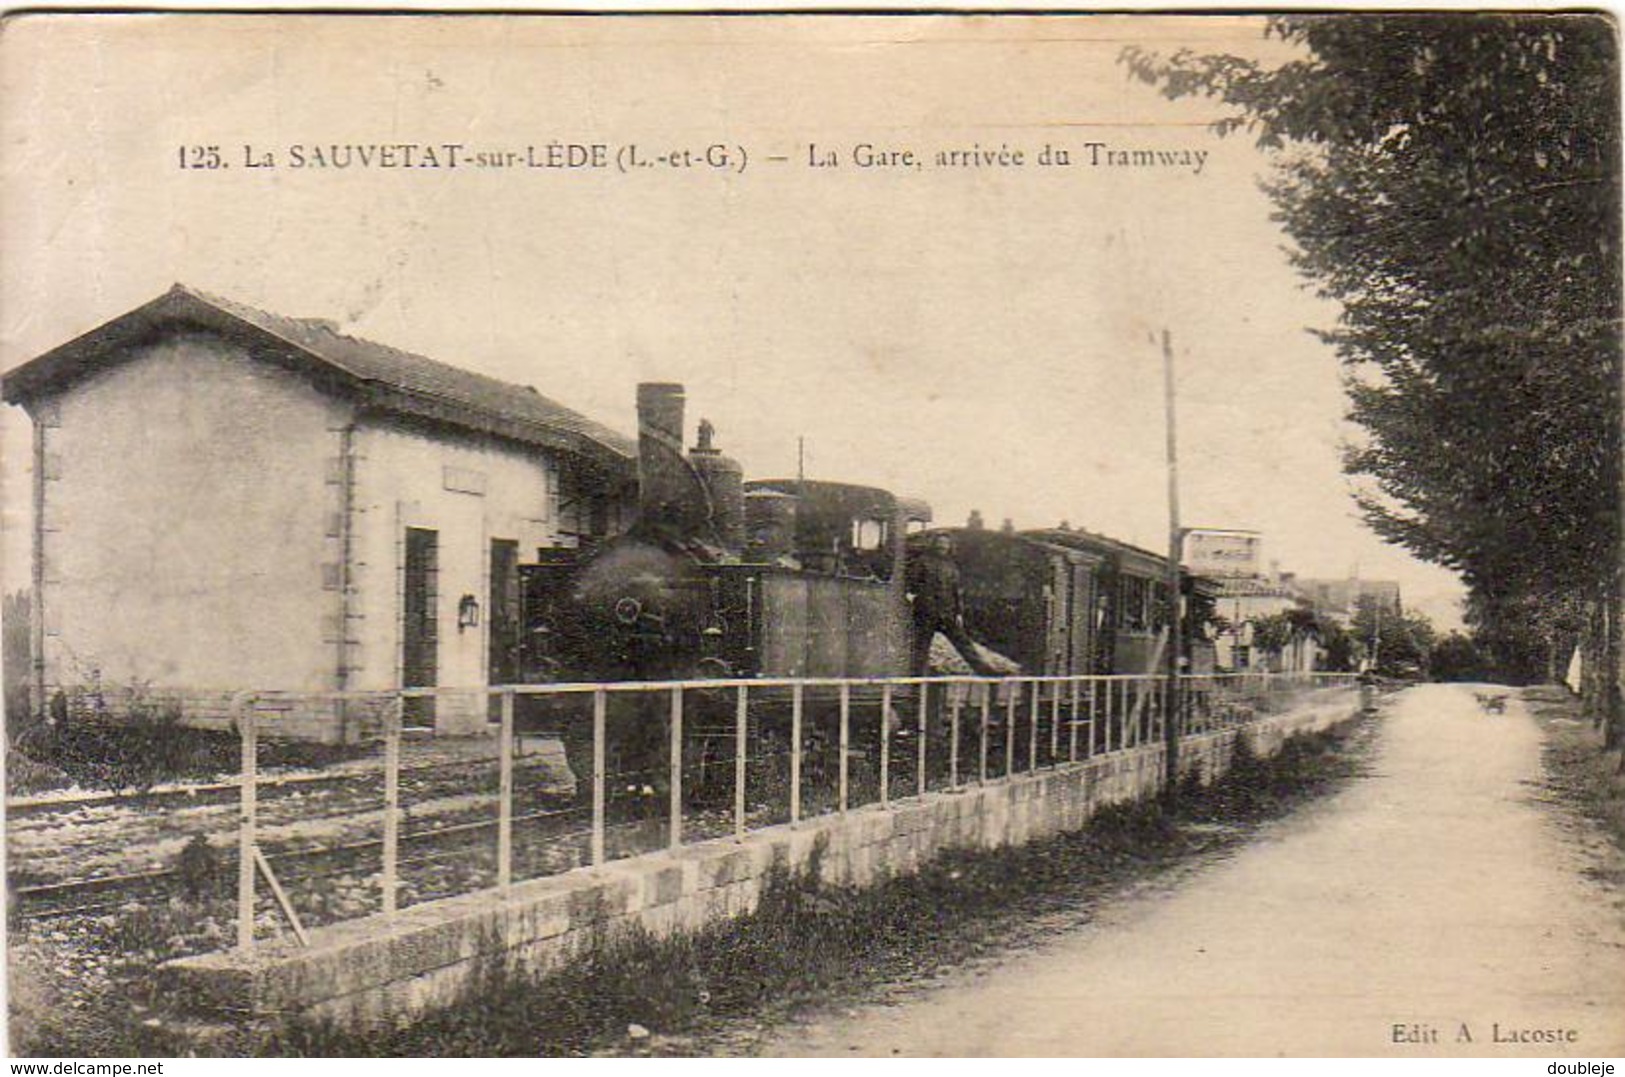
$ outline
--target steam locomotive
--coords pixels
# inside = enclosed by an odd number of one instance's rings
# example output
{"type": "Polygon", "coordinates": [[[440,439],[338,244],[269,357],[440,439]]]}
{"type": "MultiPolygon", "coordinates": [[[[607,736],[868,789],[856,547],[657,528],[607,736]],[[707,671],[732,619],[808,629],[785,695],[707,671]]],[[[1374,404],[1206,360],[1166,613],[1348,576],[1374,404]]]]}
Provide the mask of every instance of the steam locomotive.
{"type": "MultiPolygon", "coordinates": [[[[915,667],[910,628],[913,612],[906,590],[906,534],[930,523],[930,506],[874,487],[797,479],[744,480],[740,466],[717,449],[711,424],[701,421],[696,445],[684,451],[685,394],[681,385],[649,382],[638,389],[639,512],[629,531],[579,555],[571,551],[521,570],[523,633],[520,661],[526,681],[610,681],[907,676],[915,667]]],[[[659,700],[649,698],[643,720],[623,726],[612,747],[627,771],[658,773],[647,761],[663,757],[666,715],[659,700]]],[[[551,721],[533,702],[530,724],[559,728],[575,774],[591,749],[580,724],[551,721]]],[[[702,743],[731,718],[720,704],[700,697],[685,724],[702,743]]],[[[754,694],[759,709],[773,706],[775,692],[754,694]]],[[[853,693],[852,701],[865,705],[876,691],[853,693]]]]}
{"type": "Polygon", "coordinates": [[[711,425],[702,421],[696,446],[683,451],[684,391],[678,384],[645,384],[639,387],[639,514],[630,531],[585,554],[523,568],[522,583],[526,631],[521,659],[528,680],[645,680],[782,677],[871,677],[906,675],[910,668],[904,537],[930,522],[930,506],[872,487],[795,479],[745,481],[739,465],[716,449],[711,425]]]}

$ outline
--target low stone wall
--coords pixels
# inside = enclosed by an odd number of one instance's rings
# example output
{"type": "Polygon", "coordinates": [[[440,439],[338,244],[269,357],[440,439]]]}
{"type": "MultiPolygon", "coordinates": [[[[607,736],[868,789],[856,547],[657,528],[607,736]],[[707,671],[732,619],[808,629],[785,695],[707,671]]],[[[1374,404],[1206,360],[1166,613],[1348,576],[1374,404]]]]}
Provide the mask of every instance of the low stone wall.
{"type": "MultiPolygon", "coordinates": [[[[1101,807],[1140,799],[1161,789],[1165,757],[1160,743],[989,784],[830,815],[749,833],[743,841],[725,839],[517,884],[502,898],[490,891],[410,907],[389,918],[375,917],[314,930],[309,949],[271,943],[246,956],[232,950],[182,959],[166,965],[175,1002],[188,1009],[244,1020],[304,1012],[354,1026],[397,1020],[452,1002],[485,961],[505,960],[536,972],[558,967],[606,932],[640,923],[658,936],[753,911],[774,868],[801,869],[814,862],[829,882],[864,885],[888,875],[911,872],[946,849],[1011,846],[1082,827],[1101,807]]],[[[1292,733],[1326,729],[1356,715],[1358,694],[1349,690],[1321,693],[1313,706],[1256,721],[1245,728],[1258,754],[1272,754],[1292,733]]],[[[1188,737],[1181,742],[1181,771],[1212,780],[1228,767],[1237,731],[1227,730],[1188,737]]]]}

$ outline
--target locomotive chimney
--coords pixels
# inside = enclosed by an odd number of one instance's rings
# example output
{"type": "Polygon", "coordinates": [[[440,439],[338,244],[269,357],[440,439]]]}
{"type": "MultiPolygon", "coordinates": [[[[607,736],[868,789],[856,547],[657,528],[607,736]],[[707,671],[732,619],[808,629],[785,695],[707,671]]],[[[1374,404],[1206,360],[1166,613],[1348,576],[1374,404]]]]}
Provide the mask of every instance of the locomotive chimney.
{"type": "Polygon", "coordinates": [[[712,532],[723,548],[736,555],[742,553],[746,544],[745,496],[743,486],[743,471],[738,463],[720,452],[714,444],[715,428],[708,420],[702,419],[699,425],[698,442],[689,452],[688,459],[691,467],[703,482],[711,511],[712,532]]]}
{"type": "Polygon", "coordinates": [[[685,404],[684,387],[676,383],[640,383],[638,387],[638,463],[640,519],[644,524],[674,531],[683,536],[694,534],[698,517],[703,517],[704,492],[699,490],[685,457],[683,431],[685,404]]]}

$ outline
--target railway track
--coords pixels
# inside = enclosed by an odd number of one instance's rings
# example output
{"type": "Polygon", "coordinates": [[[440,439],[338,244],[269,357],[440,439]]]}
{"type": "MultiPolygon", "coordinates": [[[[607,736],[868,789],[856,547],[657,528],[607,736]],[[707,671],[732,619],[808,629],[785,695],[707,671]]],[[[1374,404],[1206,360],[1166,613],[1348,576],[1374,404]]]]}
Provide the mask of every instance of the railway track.
{"type": "MultiPolygon", "coordinates": [[[[402,881],[411,887],[415,902],[478,890],[494,884],[497,826],[494,801],[469,809],[443,812],[426,820],[419,830],[406,825],[398,837],[397,863],[402,881]]],[[[62,880],[27,881],[14,875],[9,886],[11,917],[21,921],[46,921],[81,915],[104,915],[135,904],[162,902],[196,888],[185,868],[175,864],[157,868],[62,880]]],[[[572,796],[530,790],[529,806],[513,815],[514,877],[521,880],[568,870],[584,862],[589,847],[591,808],[572,796]]],[[[373,880],[381,862],[383,839],[375,833],[361,838],[292,846],[282,841],[262,848],[283,887],[296,896],[296,906],[319,904],[298,897],[319,898],[323,881],[343,876],[373,880]]],[[[652,799],[624,793],[611,799],[606,844],[632,852],[661,847],[666,824],[662,812],[651,811],[652,799]]],[[[468,791],[466,777],[425,767],[412,778],[402,770],[403,802],[433,798],[436,793],[468,791]]],[[[223,898],[236,876],[235,846],[218,843],[209,893],[223,898]]],[[[382,808],[377,794],[323,805],[324,818],[353,819],[382,808]]],[[[698,813],[688,821],[695,837],[728,829],[698,813]]],[[[329,784],[372,782],[381,786],[380,775],[346,775],[329,784]]],[[[644,774],[613,775],[619,788],[640,787],[644,774]]],[[[227,812],[217,836],[229,841],[236,814],[227,812]]],[[[262,796],[260,807],[262,824],[271,815],[262,796]]],[[[296,806],[308,809],[308,798],[296,806]]]]}
{"type": "MultiPolygon", "coordinates": [[[[136,902],[163,901],[186,891],[188,873],[177,865],[166,868],[10,888],[14,916],[22,920],[42,920],[82,914],[106,913],[136,902]]],[[[310,848],[265,853],[284,886],[292,886],[366,868],[368,860],[383,850],[381,837],[310,848]]],[[[494,842],[495,819],[450,824],[400,835],[398,865],[407,874],[414,865],[466,856],[479,845],[494,842]]],[[[580,817],[582,810],[571,806],[515,815],[516,829],[527,824],[580,817]]],[[[560,845],[579,842],[585,830],[555,826],[541,840],[560,845]]],[[[235,878],[235,855],[230,855],[222,873],[235,878]]]]}
{"type": "MultiPolygon", "coordinates": [[[[203,833],[214,855],[212,892],[229,904],[235,891],[239,785],[222,781],[209,787],[31,804],[11,820],[10,911],[17,921],[41,921],[112,913],[132,903],[162,902],[199,886],[175,861],[176,839],[203,833]],[[108,870],[68,877],[75,859],[107,864],[108,870]],[[160,847],[170,850],[161,866],[151,859],[160,847]],[[122,855],[107,859],[109,847],[122,855]]],[[[336,772],[261,779],[256,800],[262,852],[300,911],[323,909],[327,879],[380,894],[382,767],[345,765],[336,772]]],[[[401,766],[400,793],[405,816],[396,857],[401,879],[412,891],[404,904],[483,889],[495,882],[497,759],[484,758],[401,766]]],[[[584,863],[590,848],[590,806],[556,770],[559,761],[539,753],[521,757],[515,773],[514,879],[556,874],[584,863]]],[[[643,796],[627,791],[658,787],[662,773],[612,773],[606,842],[611,858],[664,847],[666,825],[663,796],[643,796]]],[[[834,795],[833,745],[808,750],[803,772],[804,808],[811,814],[834,795]]],[[[692,805],[684,829],[694,839],[728,833],[732,827],[730,792],[726,809],[692,805]]],[[[752,801],[751,827],[783,821],[788,788],[771,788],[752,801]]],[[[913,749],[901,733],[891,763],[901,796],[913,790],[913,749]]],[[[788,770],[787,751],[751,758],[756,778],[788,770]]],[[[690,790],[718,780],[715,774],[695,769],[684,780],[690,790]]],[[[733,763],[717,766],[731,788],[733,763]]],[[[973,756],[962,759],[962,774],[972,774],[973,756]]],[[[995,759],[1004,758],[1002,743],[994,742],[995,759]]]]}
{"type": "MultiPolygon", "coordinates": [[[[88,793],[80,796],[23,798],[6,801],[6,815],[14,822],[100,809],[159,808],[170,802],[193,806],[216,804],[237,804],[241,795],[240,782],[234,778],[216,782],[156,787],[148,790],[88,793]]],[[[257,787],[260,804],[293,792],[307,792],[354,782],[381,781],[381,761],[369,766],[340,769],[332,773],[261,774],[257,787]]],[[[496,760],[483,758],[456,762],[403,765],[400,772],[403,782],[411,781],[414,775],[459,768],[467,770],[496,767],[496,760]]]]}

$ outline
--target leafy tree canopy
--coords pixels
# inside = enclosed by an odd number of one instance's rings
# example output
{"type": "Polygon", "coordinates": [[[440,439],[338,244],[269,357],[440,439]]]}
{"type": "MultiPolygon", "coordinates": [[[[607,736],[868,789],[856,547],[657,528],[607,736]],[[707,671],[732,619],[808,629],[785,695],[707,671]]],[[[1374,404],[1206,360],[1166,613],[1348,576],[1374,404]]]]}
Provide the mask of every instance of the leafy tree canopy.
{"type": "Polygon", "coordinates": [[[1377,533],[1463,575],[1479,623],[1493,623],[1529,602],[1561,604],[1578,590],[1605,602],[1614,594],[1618,547],[1620,246],[1617,43],[1612,22],[1601,15],[1531,14],[1297,15],[1271,18],[1266,32],[1297,47],[1298,58],[1271,68],[1245,57],[1127,50],[1123,60],[1134,74],[1172,98],[1205,94],[1234,108],[1220,130],[1249,132],[1276,157],[1268,188],[1298,269],[1342,309],[1338,326],[1324,335],[1345,366],[1353,418],[1367,436],[1346,453],[1346,470],[1363,479],[1360,507],[1377,533]]]}

